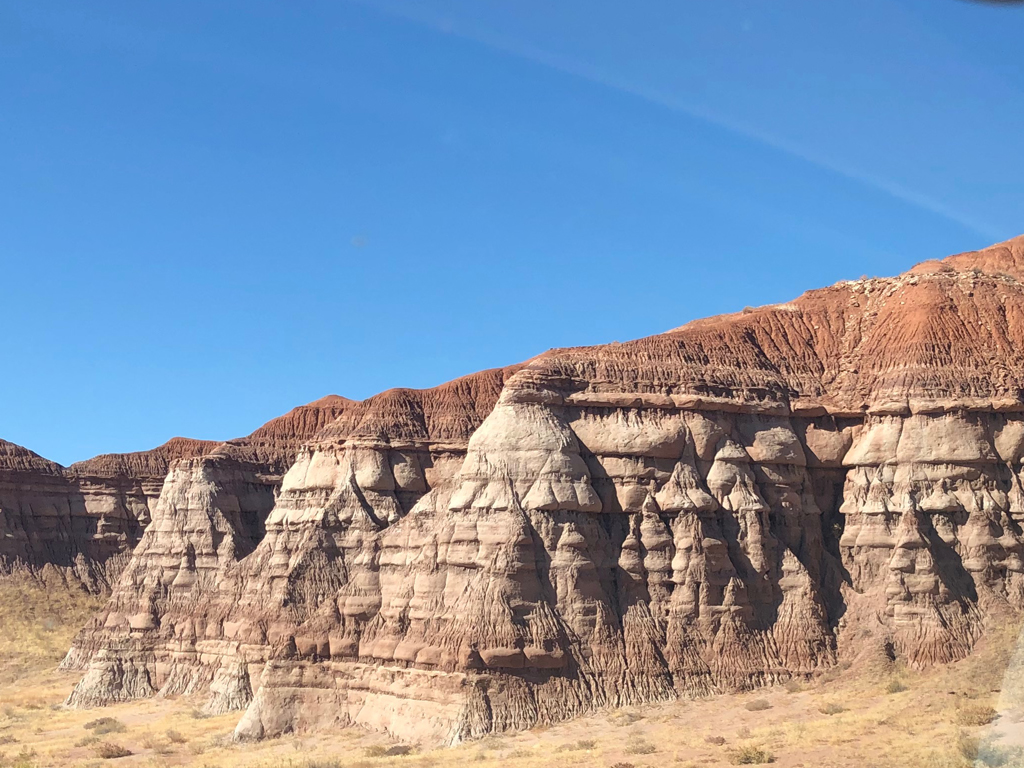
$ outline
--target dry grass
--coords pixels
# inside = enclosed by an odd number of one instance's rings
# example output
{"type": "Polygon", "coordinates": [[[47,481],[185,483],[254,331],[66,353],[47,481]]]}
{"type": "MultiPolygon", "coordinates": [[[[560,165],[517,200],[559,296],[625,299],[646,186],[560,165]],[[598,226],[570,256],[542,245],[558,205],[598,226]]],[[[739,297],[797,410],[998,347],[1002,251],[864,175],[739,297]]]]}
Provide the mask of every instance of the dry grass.
{"type": "Polygon", "coordinates": [[[102,600],[79,591],[70,591],[62,586],[48,588],[42,584],[26,577],[4,577],[0,584],[0,691],[4,691],[42,669],[52,668],[63,658],[75,634],[88,620],[102,604],[102,600]]]}
{"type": "Polygon", "coordinates": [[[989,637],[971,659],[924,673],[890,667],[856,668],[746,695],[727,695],[599,712],[577,720],[523,733],[510,733],[446,750],[427,745],[397,744],[385,737],[350,728],[316,735],[292,735],[255,744],[234,744],[230,738],[238,713],[196,718],[204,702],[184,697],[116,704],[99,711],[71,711],[60,707],[78,676],[54,671],[69,640],[97,603],[87,596],[49,593],[33,585],[0,586],[0,674],[7,675],[0,684],[0,768],[335,768],[439,768],[468,765],[486,768],[651,768],[666,766],[713,768],[771,763],[779,768],[966,768],[972,765],[1011,767],[1022,765],[1021,751],[995,731],[1003,724],[1024,721],[1024,670],[1018,688],[1005,689],[1007,664],[1019,628],[989,637]],[[100,755],[110,745],[132,754],[118,757],[100,755]],[[1004,691],[997,703],[992,691],[1004,691]],[[53,611],[40,603],[61,606],[53,611]]]}

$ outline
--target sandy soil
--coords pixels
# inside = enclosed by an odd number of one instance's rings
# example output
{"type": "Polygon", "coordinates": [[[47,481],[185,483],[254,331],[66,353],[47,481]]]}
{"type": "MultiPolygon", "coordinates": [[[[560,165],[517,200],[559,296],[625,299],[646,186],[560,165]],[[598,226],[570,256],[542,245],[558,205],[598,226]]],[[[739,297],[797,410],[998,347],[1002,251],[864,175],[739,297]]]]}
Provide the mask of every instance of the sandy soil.
{"type": "Polygon", "coordinates": [[[388,766],[578,766],[606,768],[772,764],[783,768],[841,766],[901,767],[1024,766],[1024,650],[1019,649],[1019,626],[993,632],[973,657],[947,667],[918,673],[884,662],[858,669],[837,669],[810,681],[748,693],[602,712],[560,725],[496,737],[450,749],[398,744],[383,736],[353,729],[324,734],[294,735],[257,744],[234,744],[230,738],[239,713],[204,718],[199,711],[200,702],[182,698],[138,701],[89,711],[67,710],[62,705],[78,676],[57,672],[56,665],[75,630],[95,607],[95,599],[22,585],[0,585],[0,768],[175,766],[222,766],[318,768],[388,766]]]}

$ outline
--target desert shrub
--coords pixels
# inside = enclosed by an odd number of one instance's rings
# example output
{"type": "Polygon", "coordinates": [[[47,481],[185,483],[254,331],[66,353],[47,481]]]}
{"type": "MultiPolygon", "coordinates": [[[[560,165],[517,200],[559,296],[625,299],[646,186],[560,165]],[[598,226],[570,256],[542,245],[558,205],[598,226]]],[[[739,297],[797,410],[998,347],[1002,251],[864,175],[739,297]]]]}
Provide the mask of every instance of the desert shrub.
{"type": "Polygon", "coordinates": [[[635,723],[644,719],[644,716],[638,713],[622,710],[617,710],[610,715],[610,720],[617,725],[624,726],[635,723]]]}
{"type": "Polygon", "coordinates": [[[207,745],[203,743],[199,742],[194,742],[189,744],[188,749],[189,753],[197,756],[202,754],[207,750],[207,745]]]}
{"type": "Polygon", "coordinates": [[[613,764],[610,768],[635,768],[633,763],[625,762],[621,761],[613,764]]]}
{"type": "Polygon", "coordinates": [[[384,756],[405,756],[411,754],[413,751],[413,747],[406,745],[393,745],[385,750],[384,756]]]}
{"type": "Polygon", "coordinates": [[[85,723],[83,727],[88,730],[92,730],[96,735],[105,735],[115,733],[124,733],[127,729],[124,723],[117,719],[112,717],[101,717],[101,718],[85,723]]]}
{"type": "Polygon", "coordinates": [[[131,756],[132,752],[124,747],[115,743],[109,742],[102,742],[95,749],[95,754],[102,759],[114,759],[131,756]]]}
{"type": "Polygon", "coordinates": [[[744,726],[737,731],[738,738],[749,738],[751,735],[750,727],[744,726]]]}
{"type": "Polygon", "coordinates": [[[172,729],[170,729],[165,732],[166,737],[171,743],[180,744],[187,742],[187,738],[177,731],[172,729]]]}
{"type": "Polygon", "coordinates": [[[724,737],[719,735],[720,736],[709,736],[705,737],[705,742],[717,746],[721,746],[725,744],[726,740],[724,737]]]}
{"type": "Polygon", "coordinates": [[[973,705],[960,709],[957,713],[955,719],[958,725],[973,727],[986,725],[995,720],[998,715],[996,711],[990,706],[984,705],[973,705]]]}
{"type": "Polygon", "coordinates": [[[960,731],[956,736],[955,745],[958,752],[967,760],[972,762],[976,760],[978,755],[980,739],[960,731]]]}
{"type": "Polygon", "coordinates": [[[732,758],[733,765],[754,765],[765,764],[774,762],[774,755],[760,747],[752,745],[747,745],[741,747],[734,752],[732,758]]]}
{"type": "Polygon", "coordinates": [[[907,690],[907,686],[902,681],[897,678],[892,678],[887,684],[885,689],[888,694],[893,694],[902,692],[907,690]]]}
{"type": "Polygon", "coordinates": [[[764,699],[754,699],[756,700],[749,701],[745,704],[745,708],[749,711],[762,711],[770,709],[772,706],[768,700],[764,699]]]}
{"type": "Polygon", "coordinates": [[[35,751],[27,748],[22,748],[17,754],[10,758],[0,753],[0,765],[4,768],[35,768],[36,764],[34,759],[36,755],[35,751]]]}
{"type": "Polygon", "coordinates": [[[197,708],[193,708],[190,713],[190,718],[198,720],[208,719],[210,715],[208,713],[201,710],[197,708]]]}
{"type": "Polygon", "coordinates": [[[652,754],[658,750],[655,745],[643,737],[631,737],[627,742],[624,750],[627,754],[634,755],[643,755],[652,754]]]}
{"type": "Polygon", "coordinates": [[[799,680],[792,679],[787,681],[784,688],[788,693],[797,693],[803,691],[803,686],[799,680]]]}
{"type": "Polygon", "coordinates": [[[76,741],[75,744],[76,747],[83,747],[90,746],[97,743],[100,740],[98,736],[92,735],[87,735],[76,741]]]}
{"type": "Polygon", "coordinates": [[[955,745],[958,752],[964,759],[973,764],[994,768],[1000,768],[1009,764],[1018,765],[1023,750],[1018,746],[1003,746],[987,740],[982,740],[961,731],[956,736],[955,745]]]}
{"type": "Polygon", "coordinates": [[[561,752],[571,751],[588,750],[595,748],[597,744],[596,740],[590,739],[583,739],[576,742],[563,744],[556,748],[556,751],[561,752]]]}
{"type": "Polygon", "coordinates": [[[386,755],[388,748],[383,745],[372,745],[365,748],[363,753],[368,757],[382,757],[386,755]]]}
{"type": "Polygon", "coordinates": [[[820,674],[818,678],[822,683],[828,683],[833,682],[839,679],[841,675],[840,671],[836,668],[832,668],[820,674]]]}
{"type": "Polygon", "coordinates": [[[839,714],[846,711],[845,707],[837,703],[831,702],[820,705],[817,710],[822,714],[829,715],[829,716],[839,714]]]}

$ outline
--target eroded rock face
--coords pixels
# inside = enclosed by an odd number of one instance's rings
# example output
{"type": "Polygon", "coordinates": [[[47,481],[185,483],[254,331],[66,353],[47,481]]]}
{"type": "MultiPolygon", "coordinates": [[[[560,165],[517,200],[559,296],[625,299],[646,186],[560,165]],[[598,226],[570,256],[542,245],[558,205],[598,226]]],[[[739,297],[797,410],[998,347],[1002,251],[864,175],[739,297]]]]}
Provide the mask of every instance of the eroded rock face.
{"type": "Polygon", "coordinates": [[[23,572],[65,584],[81,586],[92,592],[105,592],[116,579],[150,519],[149,507],[156,500],[171,461],[183,456],[199,455],[217,445],[209,442],[176,438],[151,451],[101,456],[65,468],[11,443],[0,441],[0,575],[23,572]]]}
{"type": "Polygon", "coordinates": [[[271,495],[301,444],[342,413],[348,401],[335,395],[297,408],[246,437],[226,443],[176,438],[150,451],[102,455],[64,468],[12,443],[0,440],[0,575],[23,572],[100,592],[110,591],[148,525],[171,466],[180,459],[197,458],[214,452],[248,462],[251,471],[260,476],[271,495]]]}
{"type": "Polygon", "coordinates": [[[244,710],[236,736],[255,739],[297,729],[357,724],[408,739],[447,743],[570,717],[597,707],[747,689],[882,653],[918,666],[963,658],[992,621],[1024,608],[1021,463],[1024,443],[1024,239],[926,264],[897,278],[840,283],[785,304],[714,318],[632,343],[551,351],[520,367],[476,374],[432,390],[389,392],[350,408],[298,453],[265,520],[266,536],[249,535],[247,525],[271,505],[244,469],[225,458],[214,474],[210,459],[176,464],[147,532],[104,614],[70,653],[89,670],[69,702],[84,705],[153,694],[204,693],[211,711],[244,710]]]}

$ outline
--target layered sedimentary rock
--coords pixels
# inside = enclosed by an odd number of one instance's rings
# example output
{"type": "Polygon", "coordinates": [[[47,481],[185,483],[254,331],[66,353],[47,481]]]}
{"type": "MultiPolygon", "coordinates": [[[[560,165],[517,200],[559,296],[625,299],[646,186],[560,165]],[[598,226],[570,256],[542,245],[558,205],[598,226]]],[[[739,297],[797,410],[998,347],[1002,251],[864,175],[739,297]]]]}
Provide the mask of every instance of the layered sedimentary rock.
{"type": "Polygon", "coordinates": [[[793,302],[700,321],[661,335],[623,344],[555,350],[515,368],[485,372],[425,392],[394,391],[350,407],[297,455],[260,530],[254,528],[266,501],[251,502],[253,480],[221,458],[177,462],[154,513],[154,518],[103,615],[79,639],[68,658],[89,668],[69,703],[85,705],[154,694],[204,694],[212,711],[244,710],[236,735],[253,739],[298,729],[357,724],[411,739],[445,743],[569,717],[598,707],[753,688],[878,653],[918,666],[963,658],[992,621],[1024,609],[1024,489],[1024,238],[924,265],[898,277],[847,282],[805,294],[793,302]],[[198,468],[223,460],[223,476],[198,468]]]}
{"type": "Polygon", "coordinates": [[[180,459],[197,459],[207,454],[228,455],[248,465],[251,472],[259,476],[270,498],[301,444],[342,413],[346,399],[332,396],[298,408],[272,421],[245,438],[222,443],[176,437],[154,449],[142,452],[102,455],[64,468],[16,445],[0,440],[0,575],[21,571],[78,585],[95,592],[106,591],[116,580],[147,526],[171,466],[180,459]]]}
{"type": "Polygon", "coordinates": [[[201,454],[217,445],[212,442],[175,438],[154,450],[137,453],[106,455],[65,468],[14,444],[0,441],[0,575],[24,572],[98,592],[107,589],[127,560],[150,518],[149,506],[157,498],[170,462],[180,457],[201,454]]]}

